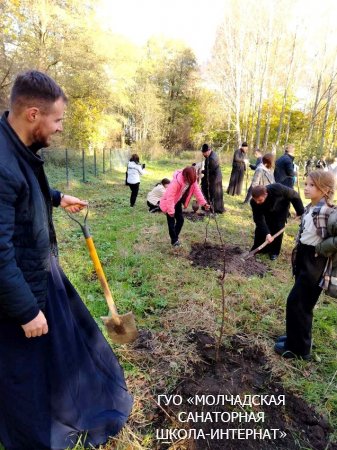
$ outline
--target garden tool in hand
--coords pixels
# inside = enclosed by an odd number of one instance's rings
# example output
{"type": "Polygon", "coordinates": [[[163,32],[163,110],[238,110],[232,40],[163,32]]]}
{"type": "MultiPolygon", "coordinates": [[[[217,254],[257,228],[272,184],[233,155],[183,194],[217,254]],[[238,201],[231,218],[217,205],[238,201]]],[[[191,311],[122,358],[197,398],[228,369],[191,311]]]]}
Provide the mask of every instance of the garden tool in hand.
{"type": "MultiPolygon", "coordinates": [[[[255,249],[249,252],[246,252],[241,255],[240,258],[241,259],[244,261],[252,257],[258,252],[269,244],[270,243],[266,238],[265,242],[255,249]]],[[[274,239],[284,232],[285,228],[286,227],[284,227],[272,236],[274,239]]]]}
{"type": "Polygon", "coordinates": [[[110,316],[102,317],[101,318],[107,330],[109,336],[112,342],[120,344],[129,343],[134,341],[138,335],[134,316],[132,312],[129,312],[123,315],[119,315],[105,276],[104,272],[97,254],[96,249],[87,224],[87,219],[89,208],[88,206],[87,209],[83,224],[77,220],[66,211],[69,217],[78,224],[79,224],[83,233],[97,275],[103,289],[104,295],[109,308],[110,316]]]}

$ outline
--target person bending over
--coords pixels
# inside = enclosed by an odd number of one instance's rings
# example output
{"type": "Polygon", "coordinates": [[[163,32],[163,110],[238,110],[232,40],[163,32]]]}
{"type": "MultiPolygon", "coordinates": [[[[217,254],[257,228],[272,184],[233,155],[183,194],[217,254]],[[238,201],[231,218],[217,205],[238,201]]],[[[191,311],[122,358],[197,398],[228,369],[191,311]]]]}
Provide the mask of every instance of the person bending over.
{"type": "Polygon", "coordinates": [[[194,167],[186,167],[182,170],[179,170],[174,173],[173,178],[160,201],[160,209],[166,213],[169,233],[172,246],[176,247],[180,247],[179,235],[183,226],[184,220],[182,211],[182,207],[187,208],[188,205],[192,196],[194,196],[200,206],[204,206],[207,211],[210,207],[203,195],[197,182],[197,176],[194,167]]]}
{"type": "Polygon", "coordinates": [[[159,204],[160,200],[165,192],[167,187],[170,183],[170,179],[164,178],[160,183],[156,184],[156,186],[148,193],[147,198],[147,205],[149,208],[149,212],[153,213],[162,211],[160,209],[160,208],[159,204]]]}
{"type": "Polygon", "coordinates": [[[253,214],[253,219],[256,226],[255,231],[254,242],[252,250],[260,246],[266,239],[270,243],[261,251],[269,254],[271,260],[276,260],[279,255],[281,249],[283,234],[274,239],[272,236],[286,225],[290,203],[292,204],[298,216],[302,215],[304,210],[302,202],[297,192],[292,189],[278,183],[274,183],[266,186],[261,185],[255,186],[252,190],[252,198],[250,202],[253,214]]]}

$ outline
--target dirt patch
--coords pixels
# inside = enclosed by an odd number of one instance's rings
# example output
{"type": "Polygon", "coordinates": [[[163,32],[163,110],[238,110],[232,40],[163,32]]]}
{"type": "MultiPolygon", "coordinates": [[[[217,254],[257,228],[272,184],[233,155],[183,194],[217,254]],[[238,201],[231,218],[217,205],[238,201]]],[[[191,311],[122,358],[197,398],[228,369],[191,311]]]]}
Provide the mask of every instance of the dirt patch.
{"type": "Polygon", "coordinates": [[[205,213],[200,213],[196,212],[196,213],[188,211],[184,211],[183,213],[183,217],[190,221],[195,222],[203,221],[205,217],[205,213]]]}
{"type": "Polygon", "coordinates": [[[193,243],[191,249],[190,256],[189,256],[195,266],[212,268],[223,271],[224,257],[226,258],[226,272],[229,273],[238,274],[246,276],[257,275],[261,277],[269,270],[267,266],[257,260],[253,257],[244,261],[239,257],[245,252],[238,246],[225,245],[225,254],[222,246],[209,244],[197,243],[193,243]]]}
{"type": "Polygon", "coordinates": [[[117,203],[118,202],[114,199],[95,199],[90,201],[90,209],[94,209],[92,210],[99,209],[109,207],[113,205],[115,203],[117,203]]]}
{"type": "Polygon", "coordinates": [[[176,447],[159,441],[156,449],[213,450],[285,449],[292,450],[303,448],[318,450],[335,448],[333,443],[328,447],[329,435],[332,431],[327,421],[304,401],[292,393],[285,390],[279,381],[274,378],[267,364],[267,360],[261,349],[255,346],[244,336],[234,336],[220,349],[218,362],[215,362],[214,339],[203,333],[195,332],[189,338],[195,341],[202,361],[194,365],[194,373],[193,377],[183,379],[174,392],[177,398],[182,398],[182,402],[178,407],[171,403],[161,417],[162,421],[155,424],[157,429],[195,429],[199,439],[184,440],[176,447]],[[212,400],[219,395],[226,395],[236,399],[254,398],[254,405],[225,402],[215,405],[212,400]],[[284,405],[278,405],[270,399],[279,399],[279,395],[285,397],[284,405]],[[204,401],[197,405],[195,403],[196,396],[205,396],[209,401],[204,401]],[[221,438],[215,434],[211,440],[212,430],[222,430],[221,438]],[[256,422],[257,414],[265,416],[263,421],[256,422]],[[241,412],[247,420],[239,421],[237,417],[241,412]],[[248,433],[255,430],[255,439],[248,433]],[[167,418],[167,414],[174,418],[171,422],[167,418]],[[269,400],[260,405],[262,398],[269,400]]]}
{"type": "Polygon", "coordinates": [[[142,329],[138,331],[138,335],[136,340],[131,344],[133,348],[133,349],[140,350],[153,351],[154,349],[154,344],[153,335],[151,331],[149,330],[142,329]]]}

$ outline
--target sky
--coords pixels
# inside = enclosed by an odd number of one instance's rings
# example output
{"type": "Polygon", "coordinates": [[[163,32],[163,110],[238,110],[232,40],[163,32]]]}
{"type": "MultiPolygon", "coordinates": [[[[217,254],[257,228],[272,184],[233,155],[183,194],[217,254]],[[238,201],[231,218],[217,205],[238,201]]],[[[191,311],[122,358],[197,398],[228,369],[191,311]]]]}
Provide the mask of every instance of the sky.
{"type": "Polygon", "coordinates": [[[220,24],[224,15],[226,0],[110,0],[102,0],[97,8],[97,12],[102,22],[114,32],[125,36],[136,44],[143,45],[152,35],[161,35],[165,37],[182,40],[194,50],[199,63],[204,63],[210,58],[217,28],[220,24]]]}
{"type": "MultiPolygon", "coordinates": [[[[95,10],[102,24],[113,32],[123,35],[137,45],[143,46],[150,37],[157,36],[181,40],[194,50],[199,63],[203,64],[210,58],[213,45],[215,41],[216,30],[223,20],[226,10],[231,0],[97,0],[95,10]]],[[[294,29],[305,20],[308,32],[312,32],[312,28],[324,28],[334,30],[337,19],[337,8],[335,0],[266,0],[264,4],[282,2],[286,5],[290,2],[293,11],[289,11],[289,26],[294,22],[294,29]]],[[[331,39],[336,43],[336,33],[331,33],[331,39]]],[[[256,8],[261,8],[261,2],[256,0],[256,8]]],[[[239,2],[243,2],[246,0],[233,0],[239,2]]]]}

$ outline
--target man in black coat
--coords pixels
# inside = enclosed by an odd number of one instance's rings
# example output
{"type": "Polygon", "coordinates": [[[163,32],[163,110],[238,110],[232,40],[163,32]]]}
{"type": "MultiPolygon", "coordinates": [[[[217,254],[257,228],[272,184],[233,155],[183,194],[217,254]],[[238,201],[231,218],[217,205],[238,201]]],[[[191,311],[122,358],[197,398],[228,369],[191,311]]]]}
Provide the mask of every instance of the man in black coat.
{"type": "MultiPolygon", "coordinates": [[[[255,164],[249,164],[249,168],[254,171],[255,171],[258,166],[262,163],[262,158],[263,156],[261,150],[257,148],[257,149],[254,150],[254,155],[256,159],[256,160],[255,164]]],[[[245,204],[249,202],[251,198],[252,187],[251,183],[250,185],[247,192],[245,200],[244,199],[243,204],[245,204]]]]}
{"type": "Polygon", "coordinates": [[[295,147],[291,144],[286,146],[284,153],[281,157],[276,160],[275,165],[274,175],[276,183],[280,183],[288,187],[293,188],[295,180],[294,159],[295,147]]]}
{"type": "Polygon", "coordinates": [[[292,204],[296,212],[297,216],[301,216],[304,211],[303,204],[297,192],[294,190],[278,183],[274,183],[266,186],[255,186],[252,190],[252,199],[250,202],[253,214],[253,219],[256,225],[254,241],[252,250],[258,247],[266,240],[270,243],[261,252],[268,252],[271,260],[277,259],[281,249],[283,234],[274,239],[272,236],[284,227],[287,220],[290,203],[292,204]]]}
{"type": "Polygon", "coordinates": [[[215,213],[224,213],[225,211],[223,199],[222,174],[217,154],[210,148],[208,144],[203,144],[202,148],[202,152],[205,159],[205,164],[203,172],[204,175],[201,181],[201,188],[204,196],[211,207],[215,213]]]}
{"type": "Polygon", "coordinates": [[[227,194],[234,196],[235,195],[241,195],[245,171],[246,171],[248,162],[247,156],[248,148],[248,144],[245,142],[243,142],[240,148],[234,152],[231,175],[230,178],[229,185],[227,189],[227,194]]]}
{"type": "Polygon", "coordinates": [[[50,145],[52,136],[61,131],[67,99],[61,88],[47,74],[32,70],[17,76],[11,92],[10,111],[3,114],[0,121],[0,380],[0,441],[7,449],[71,449],[80,437],[86,447],[97,447],[119,432],[128,417],[132,402],[127,392],[122,371],[110,347],[72,285],[59,267],[55,232],[52,220],[52,208],[60,206],[73,213],[81,210],[88,203],[75,197],[50,189],[38,150],[50,145]]]}
{"type": "MultiPolygon", "coordinates": [[[[47,289],[47,269],[50,252],[56,254],[56,238],[51,216],[53,206],[60,206],[74,212],[80,211],[86,203],[74,197],[50,189],[44,172],[42,159],[36,154],[36,150],[50,145],[52,135],[62,131],[62,122],[67,100],[62,90],[55,87],[56,101],[51,111],[41,99],[39,108],[29,105],[38,104],[21,93],[25,88],[25,79],[22,85],[12,92],[11,110],[3,114],[0,123],[0,218],[0,318],[11,318],[20,323],[27,337],[37,337],[48,332],[48,326],[43,312],[47,289]]],[[[36,83],[40,82],[37,76],[36,83]]]]}

